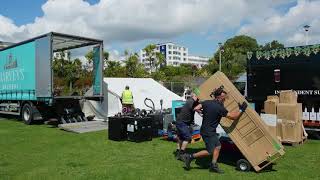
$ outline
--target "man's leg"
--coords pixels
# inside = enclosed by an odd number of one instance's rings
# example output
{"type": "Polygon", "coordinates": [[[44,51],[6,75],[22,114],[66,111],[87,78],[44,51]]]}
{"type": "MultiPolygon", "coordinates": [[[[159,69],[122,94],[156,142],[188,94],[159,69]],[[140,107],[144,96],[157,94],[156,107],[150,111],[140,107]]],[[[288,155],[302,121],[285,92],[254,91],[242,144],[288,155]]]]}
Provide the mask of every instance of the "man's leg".
{"type": "Polygon", "coordinates": [[[182,145],[182,141],[180,139],[179,135],[177,135],[177,148],[175,152],[174,153],[175,157],[177,160],[181,160],[181,159],[180,153],[182,145]]]}
{"type": "Polygon", "coordinates": [[[203,139],[205,143],[206,147],[207,150],[202,150],[196,153],[192,154],[186,154],[184,157],[185,161],[185,165],[187,169],[190,169],[190,165],[192,161],[193,160],[197,158],[200,158],[205,157],[210,155],[211,153],[208,152],[213,152],[213,145],[212,147],[213,143],[211,141],[210,137],[206,136],[202,136],[203,139]]]}
{"type": "Polygon", "coordinates": [[[221,146],[217,147],[216,147],[213,152],[213,156],[212,161],[213,164],[217,163],[217,161],[219,157],[221,146]]]}
{"type": "Polygon", "coordinates": [[[185,159],[183,158],[187,147],[189,143],[190,140],[191,142],[191,133],[190,133],[188,125],[182,122],[178,122],[180,123],[177,123],[178,136],[180,141],[180,148],[179,155],[177,159],[181,160],[185,159]]]}
{"type": "Polygon", "coordinates": [[[212,137],[213,140],[211,141],[214,141],[215,147],[213,151],[212,163],[210,165],[209,171],[212,172],[221,173],[225,173],[220,169],[219,168],[217,164],[217,161],[219,157],[221,146],[221,144],[219,140],[217,135],[212,137]]]}

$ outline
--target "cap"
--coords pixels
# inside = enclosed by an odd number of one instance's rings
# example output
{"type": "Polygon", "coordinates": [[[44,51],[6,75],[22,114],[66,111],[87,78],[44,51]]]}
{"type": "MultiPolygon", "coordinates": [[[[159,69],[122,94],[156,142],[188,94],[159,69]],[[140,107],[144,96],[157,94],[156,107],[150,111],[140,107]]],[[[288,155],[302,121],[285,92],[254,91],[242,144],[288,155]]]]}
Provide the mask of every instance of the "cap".
{"type": "Polygon", "coordinates": [[[199,88],[193,88],[193,93],[197,96],[201,95],[200,94],[200,92],[199,88]]]}

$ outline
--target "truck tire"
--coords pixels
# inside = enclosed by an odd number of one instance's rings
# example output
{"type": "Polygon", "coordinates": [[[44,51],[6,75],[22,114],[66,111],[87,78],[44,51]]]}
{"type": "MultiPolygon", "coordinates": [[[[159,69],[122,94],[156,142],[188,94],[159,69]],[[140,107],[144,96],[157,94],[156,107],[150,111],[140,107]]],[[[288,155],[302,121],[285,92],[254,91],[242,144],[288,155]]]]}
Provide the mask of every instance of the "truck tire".
{"type": "Polygon", "coordinates": [[[237,170],[246,172],[250,171],[251,167],[251,165],[247,160],[243,159],[239,159],[237,162],[237,170]]]}
{"type": "Polygon", "coordinates": [[[28,103],[25,103],[23,107],[21,113],[22,120],[23,120],[25,124],[29,125],[32,124],[33,118],[33,110],[32,106],[28,103]]]}

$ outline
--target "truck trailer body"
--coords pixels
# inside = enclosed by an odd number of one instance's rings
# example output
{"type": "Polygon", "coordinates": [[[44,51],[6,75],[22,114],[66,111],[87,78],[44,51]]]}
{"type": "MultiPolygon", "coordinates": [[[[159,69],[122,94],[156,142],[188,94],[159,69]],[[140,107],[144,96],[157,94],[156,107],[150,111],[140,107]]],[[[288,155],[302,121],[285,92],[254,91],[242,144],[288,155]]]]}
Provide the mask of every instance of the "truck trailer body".
{"type": "Polygon", "coordinates": [[[248,100],[255,103],[256,111],[259,112],[263,109],[263,104],[268,95],[274,95],[279,94],[279,91],[284,90],[295,90],[298,95],[298,102],[303,104],[303,113],[304,111],[303,121],[307,130],[316,132],[320,132],[320,52],[320,45],[311,45],[307,46],[291,47],[279,49],[268,51],[264,51],[248,52],[247,67],[247,86],[248,100]]]}
{"type": "Polygon", "coordinates": [[[27,125],[31,123],[35,120],[40,120],[50,116],[54,115],[64,122],[82,121],[84,117],[79,104],[79,99],[87,99],[100,101],[103,97],[102,83],[103,73],[103,60],[102,56],[103,48],[103,41],[94,39],[52,32],[0,49],[0,113],[5,114],[20,115],[27,125]],[[93,51],[94,55],[93,62],[93,93],[88,96],[60,96],[55,93],[53,77],[54,77],[52,65],[53,59],[53,53],[84,47],[93,45],[93,51]]]}

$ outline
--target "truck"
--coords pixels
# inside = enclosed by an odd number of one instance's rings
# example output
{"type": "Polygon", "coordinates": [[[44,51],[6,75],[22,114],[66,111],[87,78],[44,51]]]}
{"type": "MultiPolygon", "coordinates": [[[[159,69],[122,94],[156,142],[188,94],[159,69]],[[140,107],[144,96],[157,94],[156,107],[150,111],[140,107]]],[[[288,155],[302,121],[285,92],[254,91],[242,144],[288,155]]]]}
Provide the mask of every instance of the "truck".
{"type": "Polygon", "coordinates": [[[319,43],[314,45],[301,46],[293,47],[289,47],[281,49],[277,49],[266,51],[247,52],[247,98],[249,102],[253,102],[255,105],[255,110],[260,113],[263,109],[264,102],[269,95],[277,95],[282,90],[295,90],[298,95],[298,103],[302,103],[303,107],[303,123],[306,130],[317,138],[320,138],[320,56],[320,47],[319,43]]]}
{"type": "Polygon", "coordinates": [[[30,124],[36,121],[52,117],[57,119],[61,123],[68,123],[86,121],[87,119],[81,109],[80,100],[86,100],[103,101],[103,69],[104,65],[103,56],[103,41],[95,39],[65,34],[55,32],[51,32],[27,40],[4,47],[0,51],[0,114],[7,114],[20,116],[26,124],[30,124]],[[66,95],[62,95],[56,92],[56,88],[54,79],[55,75],[53,69],[54,54],[60,52],[82,48],[92,48],[93,54],[92,81],[92,93],[83,95],[76,93],[66,95]]]}

